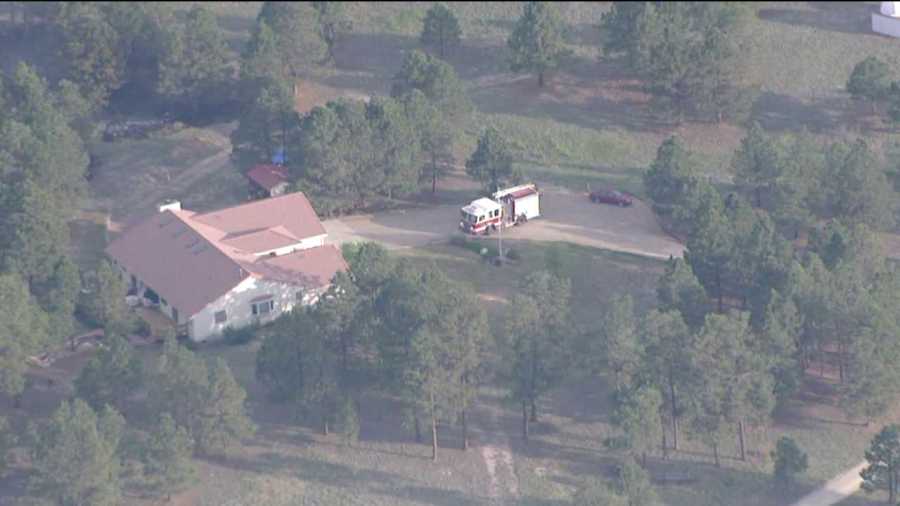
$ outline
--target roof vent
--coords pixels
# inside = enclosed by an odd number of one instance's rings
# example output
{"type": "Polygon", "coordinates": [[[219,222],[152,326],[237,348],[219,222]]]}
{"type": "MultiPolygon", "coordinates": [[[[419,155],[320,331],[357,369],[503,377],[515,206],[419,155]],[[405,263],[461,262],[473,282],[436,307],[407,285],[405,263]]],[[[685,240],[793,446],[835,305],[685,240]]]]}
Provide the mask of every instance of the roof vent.
{"type": "Polygon", "coordinates": [[[174,211],[178,211],[182,210],[180,201],[170,199],[165,201],[159,205],[158,210],[161,213],[168,210],[174,211]]]}

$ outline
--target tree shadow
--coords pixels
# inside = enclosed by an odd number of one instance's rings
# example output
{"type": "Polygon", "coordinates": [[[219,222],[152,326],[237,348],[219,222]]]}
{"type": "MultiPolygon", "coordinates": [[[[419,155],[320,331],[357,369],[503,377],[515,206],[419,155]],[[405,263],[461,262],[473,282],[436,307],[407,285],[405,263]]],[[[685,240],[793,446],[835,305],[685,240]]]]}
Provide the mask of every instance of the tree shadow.
{"type": "Polygon", "coordinates": [[[832,131],[844,122],[844,113],[847,100],[839,96],[824,97],[810,101],[806,101],[793,96],[768,92],[763,92],[753,104],[752,115],[753,119],[757,121],[767,130],[779,132],[798,130],[804,126],[812,132],[821,132],[832,131]]]}
{"type": "Polygon", "coordinates": [[[643,91],[640,80],[628,72],[621,60],[603,60],[599,62],[593,59],[573,56],[558,71],[548,75],[544,87],[539,87],[535,75],[498,74],[476,79],[470,90],[470,96],[482,113],[512,114],[541,119],[550,118],[560,122],[595,129],[620,128],[638,132],[665,133],[675,126],[671,122],[652,113],[651,101],[652,96],[643,91]]]}
{"type": "Polygon", "coordinates": [[[822,30],[853,34],[872,34],[870,13],[877,12],[877,8],[862,2],[808,2],[816,10],[805,10],[785,8],[766,8],[758,10],[758,16],[761,20],[787,24],[797,26],[804,26],[822,30]]]}
{"type": "Polygon", "coordinates": [[[419,47],[417,40],[412,37],[392,34],[372,33],[350,33],[343,36],[335,47],[334,55],[335,65],[338,69],[349,71],[362,72],[390,81],[396,72],[400,69],[405,52],[419,47]]]}

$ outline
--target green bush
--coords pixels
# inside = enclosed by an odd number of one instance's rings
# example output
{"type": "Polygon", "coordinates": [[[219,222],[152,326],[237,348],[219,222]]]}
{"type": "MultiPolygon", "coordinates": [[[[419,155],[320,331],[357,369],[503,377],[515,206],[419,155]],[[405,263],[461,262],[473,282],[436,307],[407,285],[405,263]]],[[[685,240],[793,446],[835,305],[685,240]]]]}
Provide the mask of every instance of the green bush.
{"type": "Polygon", "coordinates": [[[152,330],[150,325],[144,318],[136,317],[134,322],[133,331],[136,334],[142,337],[150,337],[152,330]]]}
{"type": "Polygon", "coordinates": [[[258,325],[249,325],[238,328],[236,328],[229,326],[224,329],[222,334],[224,342],[229,345],[236,346],[246,344],[253,340],[256,336],[258,325]]]}

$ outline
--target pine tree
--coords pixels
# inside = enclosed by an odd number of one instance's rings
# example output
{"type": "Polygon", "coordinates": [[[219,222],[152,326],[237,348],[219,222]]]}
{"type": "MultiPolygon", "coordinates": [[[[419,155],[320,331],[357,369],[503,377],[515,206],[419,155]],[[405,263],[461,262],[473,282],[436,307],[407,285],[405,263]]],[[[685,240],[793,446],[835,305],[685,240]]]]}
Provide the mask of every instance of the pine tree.
{"type": "Polygon", "coordinates": [[[6,472],[9,461],[9,454],[17,442],[16,436],[11,426],[5,417],[0,417],[0,478],[4,477],[6,472]]]}
{"type": "Polygon", "coordinates": [[[863,480],[862,487],[867,493],[886,489],[888,493],[888,504],[896,504],[898,484],[900,469],[900,427],[893,424],[882,429],[872,440],[869,449],[864,453],[868,466],[859,473],[863,480]]]}
{"type": "Polygon", "coordinates": [[[78,396],[83,399],[94,409],[99,410],[105,405],[111,405],[120,411],[124,411],[125,402],[128,396],[141,386],[143,378],[142,365],[140,359],[133,354],[131,344],[121,336],[109,333],[104,340],[104,348],[88,362],[74,382],[75,390],[78,396]]]}
{"type": "Polygon", "coordinates": [[[227,44],[214,14],[203,6],[196,6],[189,11],[183,30],[174,33],[160,63],[159,92],[175,100],[184,107],[191,110],[191,117],[195,117],[203,109],[221,102],[227,95],[221,90],[230,88],[227,84],[230,72],[227,44]]]}
{"type": "Polygon", "coordinates": [[[327,48],[328,60],[334,61],[334,48],[341,33],[349,31],[352,27],[352,23],[346,16],[344,12],[344,3],[339,1],[317,1],[312,3],[318,16],[319,34],[321,39],[325,44],[327,48]]]}
{"type": "Polygon", "coordinates": [[[847,81],[846,89],[854,98],[867,100],[871,103],[873,115],[877,112],[875,107],[879,101],[887,97],[891,84],[889,66],[875,56],[870,56],[855,65],[847,81]]]}
{"type": "Polygon", "coordinates": [[[628,506],[660,506],[661,503],[651,482],[650,477],[647,472],[635,463],[627,460],[618,469],[618,488],[622,496],[626,497],[628,506]]]}
{"type": "Polygon", "coordinates": [[[462,33],[458,21],[456,17],[447,5],[443,4],[435,4],[426,13],[424,21],[423,29],[420,36],[420,42],[425,46],[437,48],[439,56],[443,59],[447,51],[454,48],[460,44],[461,37],[462,33]]]}
{"type": "Polygon", "coordinates": [[[702,325],[709,310],[709,300],[703,287],[697,279],[690,267],[683,259],[671,258],[667,263],[665,274],[658,280],[657,293],[658,308],[662,311],[668,311],[677,310],[692,329],[699,329],[702,325]]]}
{"type": "Polygon", "coordinates": [[[644,174],[643,181],[653,205],[653,209],[657,214],[668,215],[672,214],[678,206],[682,204],[689,182],[696,177],[690,158],[690,154],[684,146],[682,141],[676,137],[670,137],[662,143],[658,149],[655,160],[644,174]]]}
{"type": "Polygon", "coordinates": [[[782,492],[786,491],[793,483],[797,475],[806,471],[808,467],[808,459],[806,453],[803,452],[792,438],[783,435],[778,441],[776,445],[776,449],[770,454],[774,461],[773,478],[782,492]]]}
{"type": "Polygon", "coordinates": [[[266,1],[262,6],[257,17],[257,23],[265,22],[275,35],[279,50],[280,56],[286,63],[288,70],[288,75],[293,78],[300,74],[303,68],[311,64],[321,62],[327,56],[328,46],[320,35],[319,22],[319,16],[312,2],[293,3],[289,2],[266,1]]]}
{"type": "Polygon", "coordinates": [[[0,356],[0,391],[16,398],[16,404],[25,386],[25,373],[27,369],[27,358],[40,352],[47,343],[48,329],[47,317],[30,295],[26,286],[20,277],[14,274],[0,274],[0,304],[4,309],[0,314],[0,349],[5,350],[0,356]]]}
{"type": "Polygon", "coordinates": [[[235,380],[226,362],[220,357],[209,367],[208,378],[208,388],[204,396],[204,401],[196,415],[197,419],[192,431],[199,450],[205,453],[226,452],[233,442],[253,435],[255,427],[245,413],[244,401],[247,393],[235,380]]]}
{"type": "Polygon", "coordinates": [[[119,270],[107,260],[103,260],[97,270],[97,290],[90,304],[91,317],[109,333],[121,335],[129,331],[129,323],[130,317],[125,300],[125,283],[119,270]]]}
{"type": "Polygon", "coordinates": [[[732,254],[734,241],[734,234],[725,211],[724,204],[718,193],[703,195],[703,200],[698,205],[694,223],[694,230],[689,237],[684,257],[694,273],[709,295],[717,300],[717,309],[720,313],[724,311],[724,300],[728,270],[728,264],[732,254]]]}
{"type": "Polygon", "coordinates": [[[754,122],[746,136],[741,142],[741,146],[735,153],[731,163],[731,167],[735,174],[736,183],[744,187],[751,196],[755,207],[770,207],[769,201],[771,192],[777,178],[781,162],[776,142],[770,138],[758,123],[754,122]],[[763,199],[765,195],[766,200],[765,205],[763,199]]]}
{"type": "Polygon", "coordinates": [[[85,403],[78,398],[71,402],[63,402],[48,420],[31,427],[32,441],[31,455],[35,473],[28,486],[38,494],[65,505],[89,504],[93,506],[116,506],[121,498],[119,472],[120,464],[117,452],[125,421],[116,411],[108,407],[98,415],[85,403]]]}
{"type": "Polygon", "coordinates": [[[562,379],[564,372],[564,364],[567,359],[565,352],[570,331],[568,304],[571,295],[571,284],[569,280],[555,276],[546,271],[536,271],[522,280],[520,291],[511,301],[510,306],[513,312],[507,320],[504,347],[509,357],[506,362],[510,364],[507,377],[510,387],[510,398],[522,404],[523,439],[528,439],[528,423],[537,421],[537,405],[541,397],[562,379]]]}
{"type": "Polygon", "coordinates": [[[628,447],[635,459],[639,459],[645,467],[647,454],[652,452],[654,448],[658,448],[658,443],[661,439],[663,430],[660,421],[660,412],[663,402],[659,390],[651,386],[641,386],[624,392],[613,414],[613,422],[624,431],[628,447]]]}
{"type": "Polygon", "coordinates": [[[65,40],[61,55],[69,67],[68,71],[70,78],[80,86],[83,95],[98,109],[106,105],[109,95],[121,85],[125,68],[125,53],[117,32],[107,21],[95,4],[70,4],[62,6],[58,20],[65,40]]]}
{"type": "Polygon", "coordinates": [[[634,312],[634,304],[630,295],[616,297],[612,300],[601,321],[600,326],[601,339],[604,344],[604,348],[607,365],[612,370],[614,386],[617,392],[622,392],[633,386],[641,362],[643,351],[638,333],[637,324],[634,312]]]}
{"type": "Polygon", "coordinates": [[[488,127],[479,139],[476,149],[466,162],[466,173],[471,177],[482,183],[487,191],[492,192],[498,191],[504,184],[517,182],[521,177],[520,173],[513,168],[511,152],[506,139],[494,127],[488,127]]]}
{"type": "Polygon", "coordinates": [[[694,374],[692,358],[690,351],[694,346],[694,336],[677,311],[662,312],[658,310],[652,310],[641,321],[641,335],[645,353],[645,368],[644,375],[652,381],[667,399],[668,407],[668,421],[672,424],[673,442],[673,449],[678,450],[679,419],[683,411],[683,394],[688,388],[694,374]]]}
{"type": "Polygon", "coordinates": [[[510,50],[510,67],[513,72],[527,71],[537,73],[539,87],[544,87],[545,73],[558,67],[561,59],[568,55],[563,39],[563,23],[554,5],[550,2],[542,2],[532,1],[526,3],[523,8],[523,13],[517,22],[508,40],[507,44],[510,50]]]}
{"type": "Polygon", "coordinates": [[[451,65],[422,51],[414,50],[406,53],[401,67],[394,76],[391,91],[391,97],[400,98],[408,95],[414,90],[419,90],[450,119],[457,124],[474,108],[465,92],[464,86],[451,65]]]}
{"type": "Polygon", "coordinates": [[[185,428],[177,426],[173,418],[167,413],[163,412],[143,450],[142,456],[145,472],[153,478],[156,490],[165,493],[167,501],[171,499],[171,493],[179,490],[194,480],[196,476],[196,469],[190,458],[193,452],[194,442],[185,428]]]}

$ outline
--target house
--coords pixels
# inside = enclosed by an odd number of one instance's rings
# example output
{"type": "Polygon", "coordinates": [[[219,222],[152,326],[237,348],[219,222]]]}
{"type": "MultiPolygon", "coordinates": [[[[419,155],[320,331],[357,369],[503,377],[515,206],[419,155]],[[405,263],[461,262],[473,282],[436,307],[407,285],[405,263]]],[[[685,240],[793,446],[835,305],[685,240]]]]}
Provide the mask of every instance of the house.
{"type": "Polygon", "coordinates": [[[246,173],[248,178],[253,184],[257,192],[267,197],[272,197],[284,194],[288,185],[288,173],[286,167],[279,165],[258,165],[246,173]]]}
{"type": "Polygon", "coordinates": [[[874,32],[893,37],[900,37],[900,2],[881,2],[879,11],[873,11],[871,15],[872,21],[872,29],[874,32]]]}
{"type": "Polygon", "coordinates": [[[325,244],[326,232],[304,194],[298,192],[207,213],[197,213],[182,209],[179,201],[161,205],[158,213],[128,229],[107,247],[106,252],[120,269],[131,288],[141,295],[149,288],[158,295],[160,310],[175,322],[180,334],[199,342],[217,336],[228,326],[239,327],[255,322],[265,323],[297,305],[313,304],[329,286],[335,273],[349,269],[338,248],[325,244]]]}

